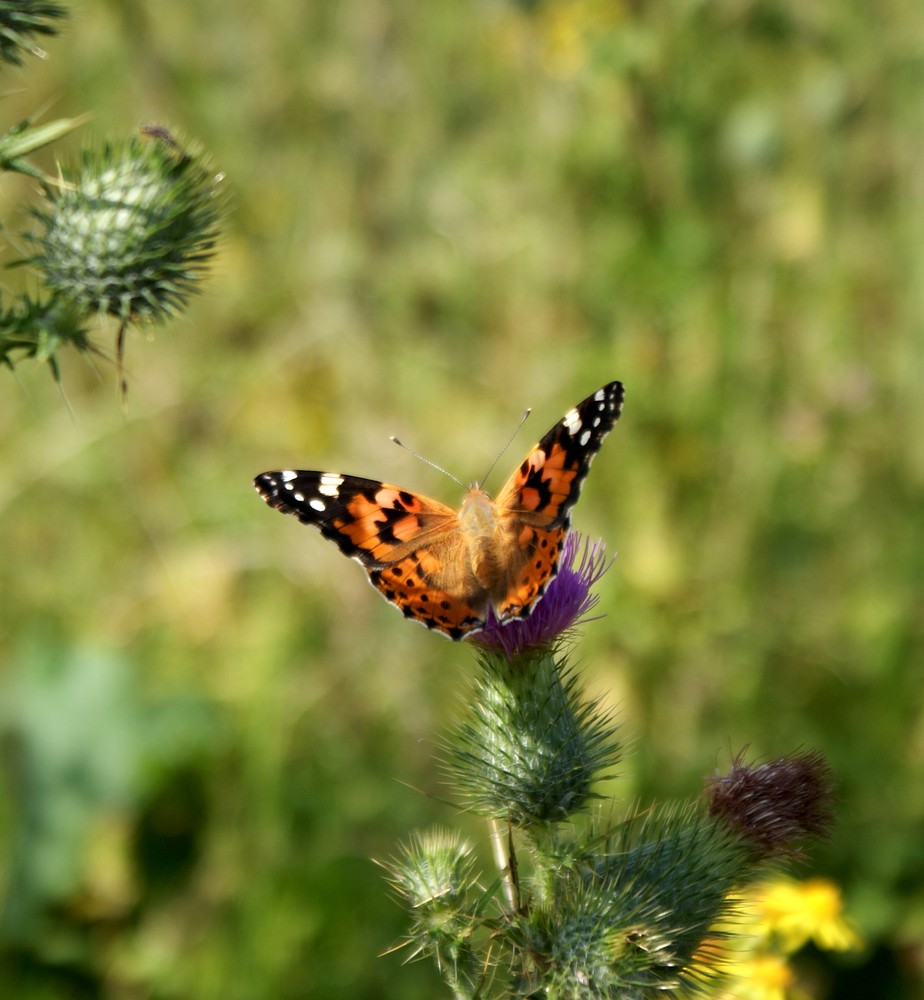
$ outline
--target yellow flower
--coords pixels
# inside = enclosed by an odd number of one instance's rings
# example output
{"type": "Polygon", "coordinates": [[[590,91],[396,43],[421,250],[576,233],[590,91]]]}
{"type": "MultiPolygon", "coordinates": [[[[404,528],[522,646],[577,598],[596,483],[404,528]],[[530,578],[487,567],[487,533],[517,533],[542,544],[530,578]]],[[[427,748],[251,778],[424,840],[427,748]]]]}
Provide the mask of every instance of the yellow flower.
{"type": "Polygon", "coordinates": [[[730,995],[739,1000],[786,1000],[788,989],[793,985],[794,977],[792,970],[782,957],[768,954],[760,954],[741,964],[738,981],[730,995]]]}
{"type": "Polygon", "coordinates": [[[764,885],[755,899],[761,911],[760,921],[765,933],[779,938],[786,954],[795,951],[811,940],[822,950],[837,951],[855,950],[863,946],[860,936],[843,915],[843,903],[839,888],[831,880],[816,878],[801,882],[780,878],[764,885]]]}
{"type": "Polygon", "coordinates": [[[715,1000],[793,1000],[788,992],[794,981],[794,973],[782,956],[764,953],[744,954],[726,950],[720,956],[704,954],[701,949],[697,955],[698,967],[687,970],[692,980],[699,983],[699,988],[691,991],[688,997],[699,996],[704,992],[715,1000]],[[707,972],[722,975],[717,993],[714,985],[710,988],[707,972]]]}
{"type": "Polygon", "coordinates": [[[802,883],[781,876],[731,895],[729,899],[734,905],[733,915],[715,927],[716,935],[703,940],[686,971],[689,979],[716,1000],[807,1000],[807,995],[798,988],[792,969],[785,958],[810,940],[823,950],[847,950],[859,948],[863,942],[843,915],[842,899],[838,887],[827,879],[815,878],[802,883]],[[708,989],[709,976],[717,974],[722,977],[718,991],[708,989]]]}

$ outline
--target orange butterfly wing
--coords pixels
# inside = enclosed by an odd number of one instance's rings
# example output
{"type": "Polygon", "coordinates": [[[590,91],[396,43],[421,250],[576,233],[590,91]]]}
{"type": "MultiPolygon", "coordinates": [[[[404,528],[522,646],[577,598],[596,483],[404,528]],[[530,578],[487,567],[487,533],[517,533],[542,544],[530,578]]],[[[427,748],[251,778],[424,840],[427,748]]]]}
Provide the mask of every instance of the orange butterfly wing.
{"type": "Polygon", "coordinates": [[[570,512],[577,500],[593,459],[621,413],[624,391],[621,383],[612,381],[574,407],[532,448],[499,493],[496,502],[499,538],[507,571],[502,590],[495,597],[495,611],[499,619],[527,617],[557,572],[559,558],[570,524],[570,512]]]}
{"type": "Polygon", "coordinates": [[[291,470],[260,474],[254,484],[267,504],[316,528],[364,567],[373,586],[406,615],[455,639],[484,624],[488,596],[471,571],[459,528],[457,511],[436,500],[382,482],[335,473],[291,470]]]}
{"type": "Polygon", "coordinates": [[[457,532],[447,534],[428,543],[424,543],[399,561],[369,573],[370,582],[389,601],[399,608],[406,617],[411,618],[454,639],[458,639],[484,626],[487,607],[487,592],[472,573],[467,557],[467,547],[457,532]]]}

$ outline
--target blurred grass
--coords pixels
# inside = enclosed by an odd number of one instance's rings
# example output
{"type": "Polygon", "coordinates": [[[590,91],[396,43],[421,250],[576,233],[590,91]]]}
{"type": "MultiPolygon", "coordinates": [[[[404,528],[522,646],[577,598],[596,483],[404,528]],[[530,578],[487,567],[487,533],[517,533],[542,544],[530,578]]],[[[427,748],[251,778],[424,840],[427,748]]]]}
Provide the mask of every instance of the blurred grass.
{"type": "MultiPolygon", "coordinates": [[[[20,370],[1,396],[4,542],[0,615],[7,767],[0,822],[5,902],[0,986],[15,997],[418,997],[438,995],[435,972],[378,955],[400,936],[403,920],[372,863],[416,826],[448,819],[432,751],[465,690],[470,654],[402,622],[330,545],[265,510],[249,486],[255,472],[292,464],[380,476],[451,499],[456,489],[387,442],[391,432],[467,480],[486,469],[525,405],[536,410],[517,452],[596,385],[616,376],[627,384],[626,413],[595,465],[574,520],[620,554],[602,585],[606,619],[589,627],[579,649],[590,687],[616,706],[638,748],[613,792],[625,800],[692,795],[706,772],[746,742],[757,756],[813,745],[828,755],[842,783],[839,828],[812,866],[837,878],[870,943],[870,963],[831,980],[832,996],[909,996],[919,988],[924,917],[924,715],[922,711],[924,500],[924,189],[921,184],[924,17],[917,4],[839,5],[736,0],[640,5],[557,0],[534,4],[318,4],[116,1],[78,9],[45,61],[8,74],[5,110],[13,122],[53,99],[54,117],[96,113],[86,134],[117,135],[154,120],[196,136],[225,171],[235,208],[223,254],[205,294],[173,328],[128,343],[129,416],[120,418],[112,367],[62,358],[70,412],[43,371],[20,370]]],[[[0,189],[0,211],[15,248],[20,183],[0,189]]]]}

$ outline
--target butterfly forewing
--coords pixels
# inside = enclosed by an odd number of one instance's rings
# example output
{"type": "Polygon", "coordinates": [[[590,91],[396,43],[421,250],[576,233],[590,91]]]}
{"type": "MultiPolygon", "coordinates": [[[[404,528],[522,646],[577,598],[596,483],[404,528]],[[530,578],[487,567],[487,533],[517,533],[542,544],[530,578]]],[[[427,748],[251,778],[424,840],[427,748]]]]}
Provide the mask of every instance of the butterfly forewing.
{"type": "Polygon", "coordinates": [[[297,470],[265,472],[255,479],[255,487],[267,504],[318,529],[347,555],[358,560],[368,568],[376,568],[399,560],[429,537],[451,531],[457,522],[456,512],[450,507],[435,500],[374,480],[328,472],[297,470]]]}
{"type": "Polygon", "coordinates": [[[501,490],[497,499],[498,508],[512,511],[520,515],[536,515],[528,521],[545,525],[567,525],[569,513],[577,499],[591,464],[603,441],[620,417],[625,390],[620,382],[611,382],[589,396],[571,410],[529,451],[520,465],[501,490]]]}

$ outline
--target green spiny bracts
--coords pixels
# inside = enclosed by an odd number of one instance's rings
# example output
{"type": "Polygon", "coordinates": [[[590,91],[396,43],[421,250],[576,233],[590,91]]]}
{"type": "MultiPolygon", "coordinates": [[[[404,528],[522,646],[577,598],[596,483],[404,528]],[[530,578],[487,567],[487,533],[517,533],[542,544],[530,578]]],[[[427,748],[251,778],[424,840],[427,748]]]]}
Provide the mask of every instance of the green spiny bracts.
{"type": "Polygon", "coordinates": [[[592,796],[591,787],[620,756],[613,721],[595,702],[582,700],[573,674],[546,651],[520,655],[512,662],[500,653],[485,654],[470,715],[459,728],[447,754],[447,764],[474,811],[503,818],[519,828],[535,823],[559,822],[585,807],[592,796]]]}
{"type": "Polygon", "coordinates": [[[84,352],[90,352],[92,348],[81,318],[76,315],[72,307],[55,299],[40,302],[21,296],[8,308],[0,308],[0,362],[12,370],[15,366],[16,355],[36,358],[49,364],[56,381],[60,376],[55,352],[62,346],[69,344],[84,352]]]}
{"type": "Polygon", "coordinates": [[[474,853],[471,845],[461,840],[454,832],[437,830],[424,834],[416,834],[402,849],[400,860],[386,866],[391,874],[392,884],[396,891],[414,910],[456,907],[466,894],[474,865],[474,853]]]}
{"type": "Polygon", "coordinates": [[[79,314],[107,314],[124,322],[161,321],[182,308],[214,252],[222,206],[217,177],[198,157],[173,144],[132,139],[127,142],[106,144],[100,151],[84,152],[76,169],[63,169],[58,185],[48,190],[46,206],[32,212],[40,227],[28,237],[37,251],[28,261],[40,271],[46,286],[57,298],[73,303],[79,314]]]}
{"type": "Polygon", "coordinates": [[[51,21],[67,16],[65,10],[58,4],[51,2],[37,2],[31,0],[0,0],[0,60],[13,65],[21,64],[24,51],[36,56],[44,56],[43,52],[32,39],[37,35],[53,35],[58,32],[51,21]]]}

